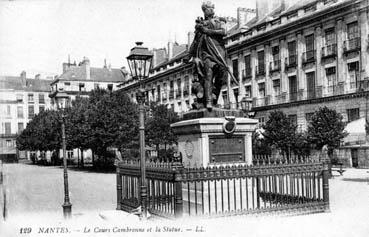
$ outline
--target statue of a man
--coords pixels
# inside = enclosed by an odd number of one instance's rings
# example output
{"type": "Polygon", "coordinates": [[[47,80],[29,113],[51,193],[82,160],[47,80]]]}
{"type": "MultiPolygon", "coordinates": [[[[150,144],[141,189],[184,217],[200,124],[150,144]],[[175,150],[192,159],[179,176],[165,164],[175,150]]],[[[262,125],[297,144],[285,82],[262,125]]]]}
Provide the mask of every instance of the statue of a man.
{"type": "Polygon", "coordinates": [[[204,15],[204,19],[199,17],[196,21],[194,40],[190,48],[189,53],[195,66],[195,70],[198,76],[198,81],[193,83],[192,91],[196,96],[196,101],[193,106],[194,108],[199,109],[205,107],[209,109],[216,105],[222,87],[227,81],[227,66],[225,60],[226,56],[225,47],[225,43],[223,38],[226,34],[225,19],[214,16],[214,4],[208,1],[208,2],[202,4],[202,8],[204,15]]]}

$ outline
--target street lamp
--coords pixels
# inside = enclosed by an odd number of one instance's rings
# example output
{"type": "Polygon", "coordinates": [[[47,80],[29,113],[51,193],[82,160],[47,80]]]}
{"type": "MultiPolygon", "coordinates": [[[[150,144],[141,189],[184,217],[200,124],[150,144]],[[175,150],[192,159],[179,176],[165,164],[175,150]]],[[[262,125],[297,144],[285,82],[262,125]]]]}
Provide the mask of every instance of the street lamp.
{"type": "Polygon", "coordinates": [[[250,111],[251,111],[252,105],[252,99],[248,97],[243,97],[243,99],[241,101],[241,106],[242,110],[245,114],[247,117],[251,117],[252,115],[250,111]]]}
{"type": "Polygon", "coordinates": [[[66,150],[66,146],[65,125],[65,112],[64,110],[68,107],[70,103],[70,99],[68,95],[64,92],[59,92],[57,91],[51,94],[50,93],[50,98],[54,98],[55,101],[57,106],[57,109],[62,112],[61,129],[62,127],[62,138],[63,160],[63,164],[64,170],[63,168],[64,186],[64,204],[62,205],[63,209],[63,213],[65,218],[70,218],[71,216],[72,209],[72,205],[70,202],[69,196],[68,179],[67,167],[66,150]]]}
{"type": "Polygon", "coordinates": [[[136,42],[136,46],[132,48],[128,57],[127,58],[128,63],[131,73],[133,79],[139,81],[140,87],[136,97],[139,105],[139,133],[140,141],[139,139],[140,151],[140,159],[141,181],[141,186],[140,193],[142,213],[142,218],[145,219],[147,218],[147,185],[146,180],[145,157],[145,134],[144,119],[145,107],[144,109],[145,98],[144,79],[148,77],[151,66],[153,54],[146,48],[142,46],[143,42],[136,42]]]}

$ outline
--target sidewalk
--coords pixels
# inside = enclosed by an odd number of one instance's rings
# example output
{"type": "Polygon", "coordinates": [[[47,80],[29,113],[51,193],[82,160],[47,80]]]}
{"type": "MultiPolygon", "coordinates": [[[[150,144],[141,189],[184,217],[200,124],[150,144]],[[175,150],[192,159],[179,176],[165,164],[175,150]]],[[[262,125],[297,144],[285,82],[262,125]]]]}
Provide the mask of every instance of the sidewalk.
{"type": "MultiPolygon", "coordinates": [[[[369,170],[349,169],[341,176],[335,175],[330,181],[330,202],[331,212],[303,216],[283,217],[274,216],[256,217],[248,217],[242,216],[201,220],[197,219],[176,221],[159,220],[143,222],[136,216],[120,211],[113,210],[109,211],[74,213],[71,220],[65,221],[62,217],[62,213],[46,213],[42,215],[35,214],[14,216],[6,221],[0,229],[0,236],[22,236],[19,232],[22,227],[31,227],[33,232],[29,236],[40,236],[46,234],[37,232],[42,231],[49,227],[65,227],[71,232],[64,236],[156,236],[167,235],[192,236],[196,235],[207,236],[281,236],[286,237],[291,236],[350,236],[357,237],[369,235],[369,170]],[[119,230],[130,232],[129,233],[113,232],[119,230]],[[154,232],[156,228],[160,228],[161,232],[154,232]],[[196,232],[196,230],[202,230],[205,232],[196,232]],[[84,233],[85,229],[91,232],[84,233]],[[105,230],[110,232],[100,232],[105,230]]],[[[47,236],[59,236],[60,234],[47,234],[47,236]]]]}

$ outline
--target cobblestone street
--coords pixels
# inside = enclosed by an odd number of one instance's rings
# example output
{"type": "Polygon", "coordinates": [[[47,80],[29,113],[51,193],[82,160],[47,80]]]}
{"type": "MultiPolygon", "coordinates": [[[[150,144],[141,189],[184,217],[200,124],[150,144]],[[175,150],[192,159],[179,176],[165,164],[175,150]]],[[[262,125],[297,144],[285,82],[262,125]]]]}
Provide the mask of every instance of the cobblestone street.
{"type": "MultiPolygon", "coordinates": [[[[64,201],[63,170],[61,167],[45,166],[39,166],[28,164],[18,164],[4,164],[4,186],[7,192],[7,210],[9,219],[15,215],[28,213],[53,212],[58,212],[62,213],[62,204],[64,201]]],[[[114,173],[98,173],[83,171],[77,171],[68,169],[70,197],[73,207],[72,208],[74,214],[90,210],[110,210],[115,209],[116,205],[115,185],[116,181],[114,173]]]]}

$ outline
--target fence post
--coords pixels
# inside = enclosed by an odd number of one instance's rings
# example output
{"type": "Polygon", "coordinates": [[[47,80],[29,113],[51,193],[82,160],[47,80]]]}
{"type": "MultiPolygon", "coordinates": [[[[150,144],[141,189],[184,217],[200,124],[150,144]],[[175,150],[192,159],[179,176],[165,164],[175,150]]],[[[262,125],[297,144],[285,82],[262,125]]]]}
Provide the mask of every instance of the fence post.
{"type": "Polygon", "coordinates": [[[175,218],[181,218],[183,215],[183,206],[182,189],[182,182],[180,181],[175,180],[174,182],[175,194],[175,211],[174,209],[175,218]]]}
{"type": "Polygon", "coordinates": [[[323,169],[322,173],[323,177],[323,199],[325,206],[325,208],[328,212],[329,210],[329,169],[328,165],[329,165],[325,160],[323,163],[323,169]]]}
{"type": "Polygon", "coordinates": [[[118,165],[117,169],[116,174],[117,172],[116,176],[117,182],[117,208],[115,209],[120,210],[121,210],[122,194],[122,178],[119,167],[118,165]]]}

